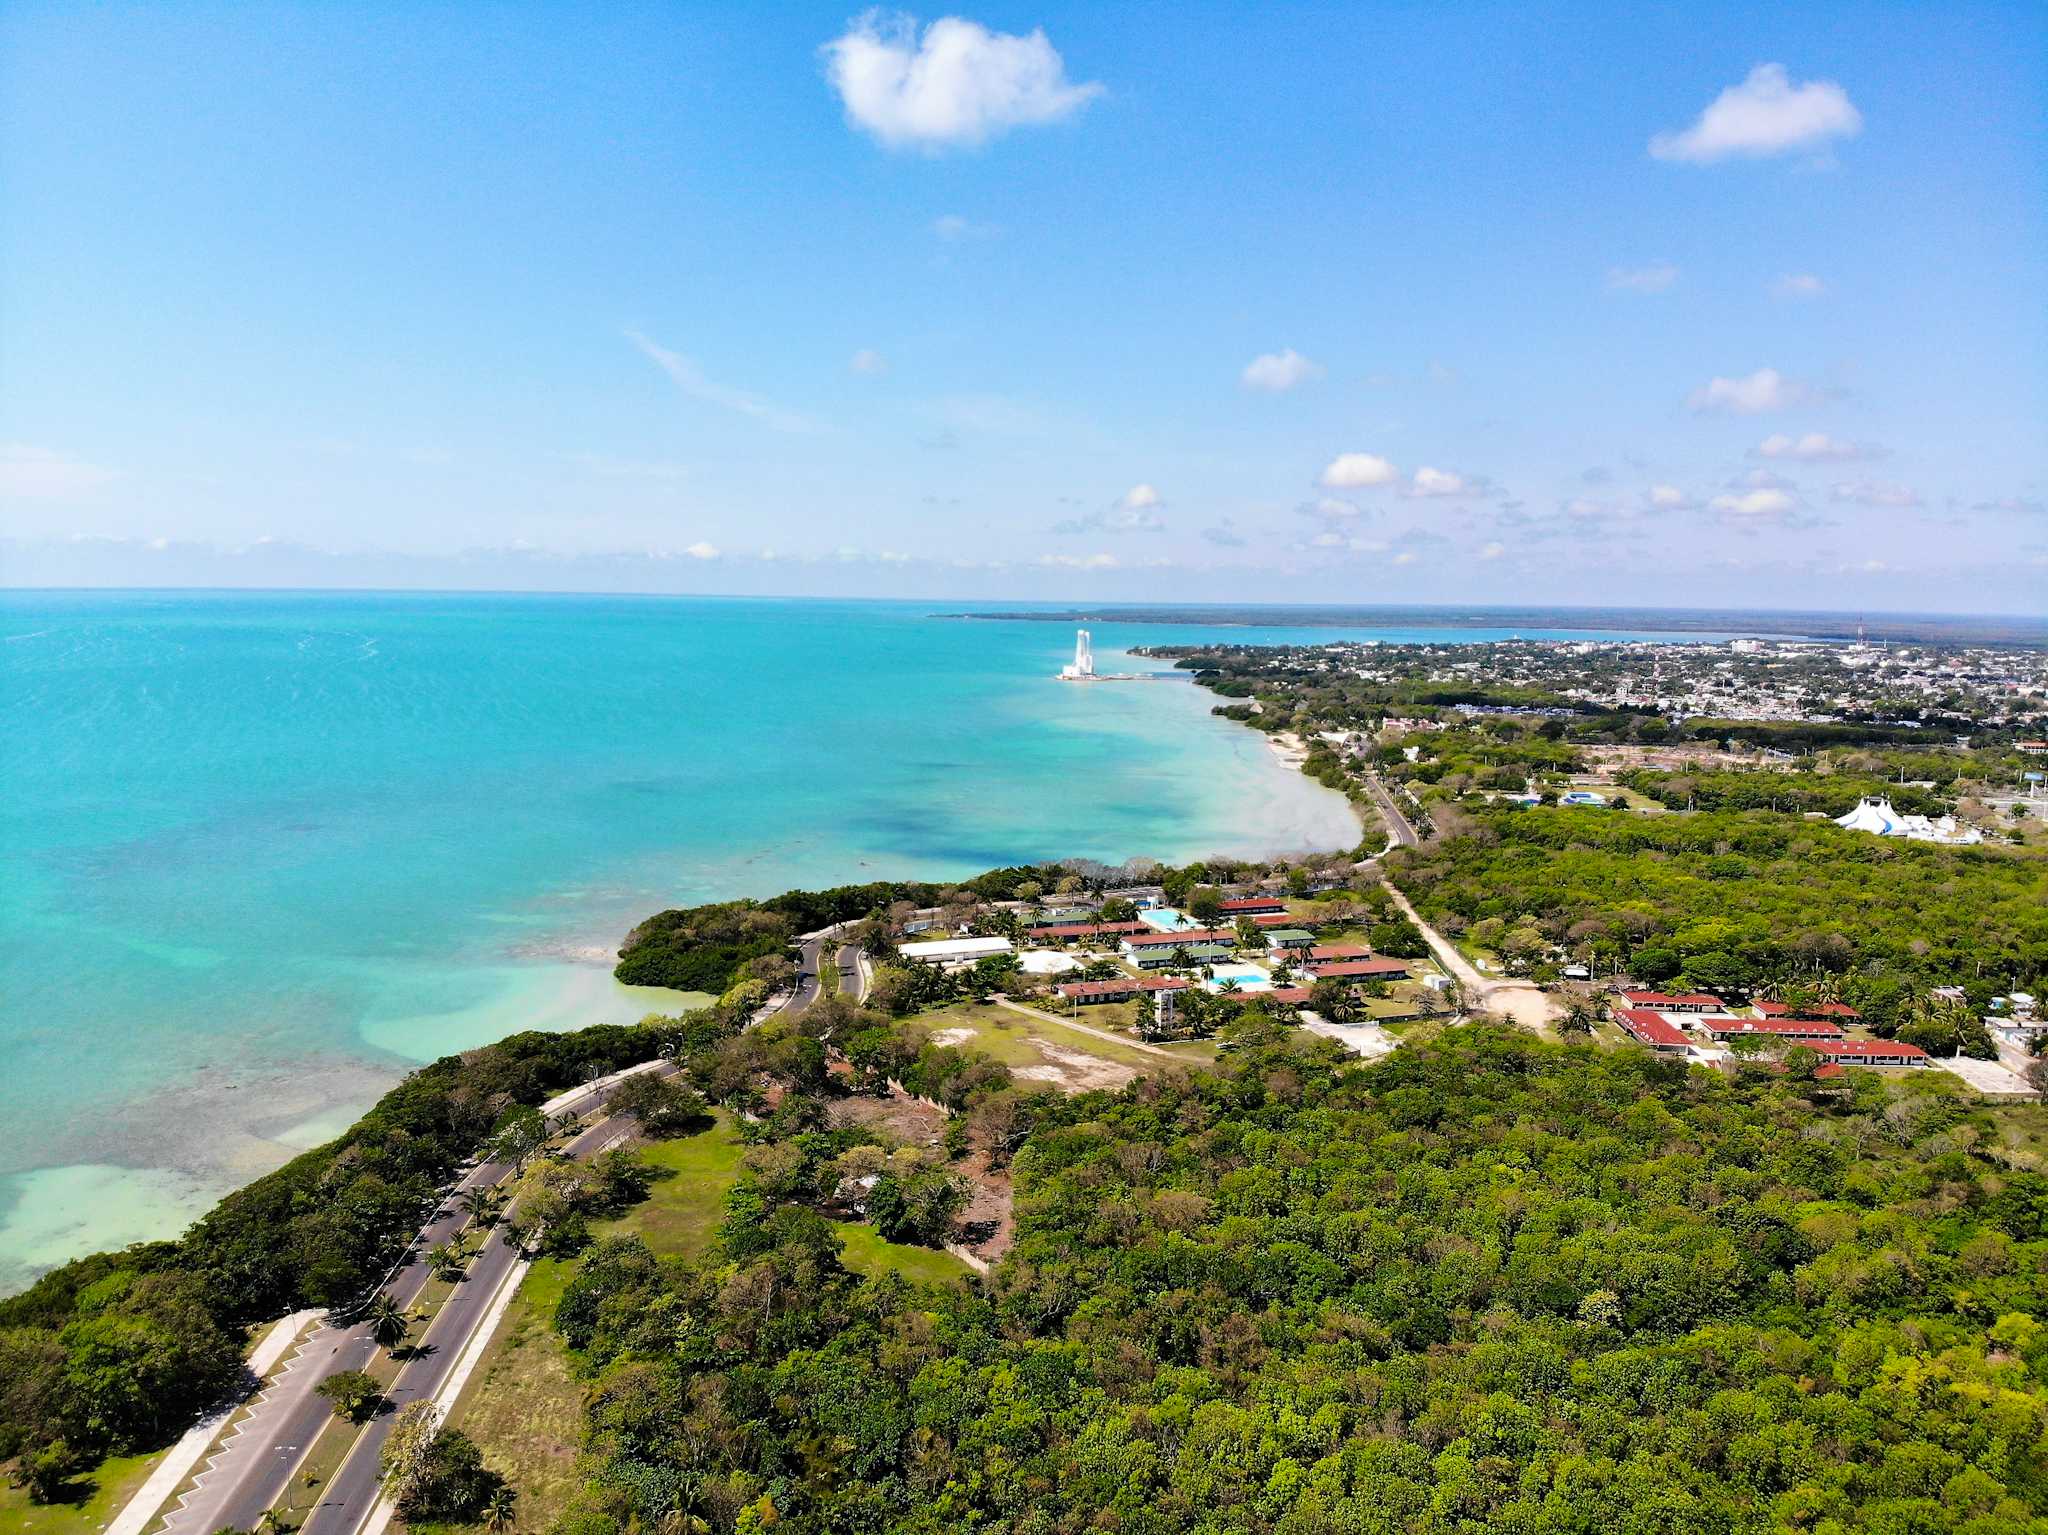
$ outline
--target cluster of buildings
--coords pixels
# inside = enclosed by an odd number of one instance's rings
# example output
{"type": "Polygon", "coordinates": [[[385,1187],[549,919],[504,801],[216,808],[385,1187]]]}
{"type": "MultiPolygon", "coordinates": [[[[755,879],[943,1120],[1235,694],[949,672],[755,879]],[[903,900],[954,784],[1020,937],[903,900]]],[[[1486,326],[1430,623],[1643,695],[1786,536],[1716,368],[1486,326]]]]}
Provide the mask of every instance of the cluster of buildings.
{"type": "Polygon", "coordinates": [[[1705,992],[1670,994],[1652,991],[1622,991],[1612,1014],[1613,1023],[1632,1039],[1658,1054],[1721,1060],[1737,1039],[1753,1039],[1806,1047],[1822,1058],[1817,1074],[1834,1076],[1848,1065],[1919,1068],[1935,1065],[1934,1058],[1918,1046],[1898,1041],[1849,1037],[1843,1028],[1861,1022],[1856,1009],[1840,1003],[1823,1003],[1797,1008],[1773,1001],[1759,1001],[1740,1011],[1731,1008],[1717,995],[1705,992]]]}

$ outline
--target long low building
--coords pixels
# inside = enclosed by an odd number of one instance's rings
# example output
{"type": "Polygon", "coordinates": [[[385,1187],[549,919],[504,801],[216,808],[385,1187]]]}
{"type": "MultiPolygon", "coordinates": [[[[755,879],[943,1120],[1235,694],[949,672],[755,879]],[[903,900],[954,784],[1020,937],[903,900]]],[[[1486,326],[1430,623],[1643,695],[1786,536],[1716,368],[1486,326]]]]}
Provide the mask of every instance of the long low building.
{"type": "Polygon", "coordinates": [[[1195,943],[1183,945],[1149,946],[1132,951],[1129,955],[1130,962],[1142,968],[1157,969],[1175,965],[1180,955],[1185,954],[1189,963],[1197,965],[1225,963],[1236,958],[1236,950],[1228,944],[1206,943],[1195,943]]]}
{"type": "Polygon", "coordinates": [[[985,936],[907,943],[898,946],[898,955],[910,962],[948,966],[965,965],[1013,952],[1013,946],[1008,938],[999,936],[985,936]]]}
{"type": "Polygon", "coordinates": [[[1079,1005],[1112,1002],[1143,994],[1186,989],[1194,983],[1182,978],[1168,977],[1138,977],[1125,976],[1102,980],[1063,983],[1056,989],[1059,995],[1079,1005]]]}
{"type": "Polygon", "coordinates": [[[1759,1015],[1765,1018],[1779,1018],[1805,1020],[1815,1019],[1838,1020],[1854,1023],[1860,1020],[1861,1015],[1854,1007],[1838,1002],[1818,1003],[1796,1008],[1778,1001],[1760,1000],[1753,1004],[1759,1015]]]}
{"type": "Polygon", "coordinates": [[[1168,934],[1147,930],[1124,938],[1125,950],[1162,947],[1169,948],[1186,944],[1213,943],[1235,943],[1237,935],[1235,928],[1217,928],[1213,929],[1189,929],[1168,934]]]}
{"type": "Polygon", "coordinates": [[[1638,1042],[1659,1054],[1682,1055],[1690,1051],[1692,1043],[1680,1029],[1655,1012],[1648,1009],[1624,1007],[1614,1010],[1612,1017],[1616,1025],[1638,1042]]]}
{"type": "Polygon", "coordinates": [[[1621,996],[1625,1005],[1632,1008],[1646,1009],[1660,1013],[1674,1012],[1695,1013],[1711,1012],[1718,1013],[1725,1009],[1721,997],[1704,992],[1669,994],[1653,991],[1622,991],[1621,996]]]}
{"type": "Polygon", "coordinates": [[[1310,949],[1308,957],[1311,961],[1334,961],[1371,958],[1370,947],[1359,944],[1318,944],[1310,949]]]}
{"type": "Polygon", "coordinates": [[[1317,979],[1358,980],[1391,980],[1407,978],[1410,972],[1406,962],[1387,958],[1368,958],[1309,964],[1308,970],[1317,979]]]}
{"type": "Polygon", "coordinates": [[[1083,922],[1042,925],[1029,928],[1027,936],[1034,940],[1062,940],[1104,937],[1122,937],[1149,931],[1145,923],[1135,921],[1120,923],[1091,923],[1083,922]]]}
{"type": "Polygon", "coordinates": [[[1279,898],[1258,896],[1225,899],[1220,903],[1221,911],[1230,916],[1255,916],[1263,914],[1284,914],[1287,909],[1285,901],[1279,898]]]}
{"type": "Polygon", "coordinates": [[[1806,1042],[1826,1063],[1848,1065],[1910,1067],[1916,1068],[1932,1066],[1935,1059],[1918,1046],[1894,1040],[1857,1040],[1839,1039],[1806,1042]]]}
{"type": "Polygon", "coordinates": [[[1687,1020],[1721,1042],[1744,1035],[1801,1041],[1838,1040],[1844,1036],[1838,1026],[1824,1020],[1792,1018],[1786,1016],[1747,1018],[1725,1015],[1698,1015],[1687,1020]]]}

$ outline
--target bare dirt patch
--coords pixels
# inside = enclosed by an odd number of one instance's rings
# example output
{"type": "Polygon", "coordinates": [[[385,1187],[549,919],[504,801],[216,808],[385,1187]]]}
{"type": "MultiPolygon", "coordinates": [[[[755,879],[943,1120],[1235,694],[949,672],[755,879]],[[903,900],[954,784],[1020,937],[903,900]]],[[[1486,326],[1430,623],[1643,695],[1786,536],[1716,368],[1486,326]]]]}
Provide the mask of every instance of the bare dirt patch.
{"type": "Polygon", "coordinates": [[[1139,1074],[1133,1068],[1033,1036],[1031,1044],[1046,1057],[1053,1075],[1038,1075],[1047,1068],[1018,1067],[1014,1074],[1038,1080],[1056,1081],[1065,1091],[1078,1092],[1100,1089],[1119,1090],[1139,1074]]]}
{"type": "Polygon", "coordinates": [[[892,1091],[888,1097],[855,1096],[836,1100],[828,1106],[828,1118],[836,1125],[858,1124],[905,1144],[920,1146],[938,1145],[943,1137],[946,1116],[940,1109],[911,1096],[892,1091]]]}

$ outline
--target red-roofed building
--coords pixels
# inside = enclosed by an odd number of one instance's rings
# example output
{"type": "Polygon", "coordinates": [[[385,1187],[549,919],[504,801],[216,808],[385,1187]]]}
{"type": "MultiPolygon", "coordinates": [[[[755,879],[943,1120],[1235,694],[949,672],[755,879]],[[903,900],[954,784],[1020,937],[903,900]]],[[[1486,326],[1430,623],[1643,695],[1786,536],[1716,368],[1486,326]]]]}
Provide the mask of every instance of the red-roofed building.
{"type": "Polygon", "coordinates": [[[1623,991],[1621,995],[1625,1004],[1630,1008],[1648,1009],[1658,1012],[1720,1012],[1723,1008],[1723,1001],[1718,997],[1708,993],[1668,994],[1651,991],[1623,991]]]}
{"type": "Polygon", "coordinates": [[[1081,938],[1120,936],[1149,931],[1145,924],[1134,921],[1126,923],[1094,924],[1082,923],[1041,926],[1028,929],[1028,937],[1035,939],[1052,939],[1059,940],[1081,938]]]}
{"type": "Polygon", "coordinates": [[[1185,989],[1193,983],[1185,979],[1161,977],[1117,977],[1111,979],[1062,983],[1057,988],[1058,994],[1079,1006],[1115,1001],[1142,994],[1185,989]]]}
{"type": "Polygon", "coordinates": [[[1303,1005],[1310,1001],[1312,993],[1309,988],[1295,987],[1275,987],[1263,993],[1254,994],[1270,1002],[1283,1005],[1303,1005]]]}
{"type": "Polygon", "coordinates": [[[1283,910],[1252,915],[1252,921],[1260,927],[1299,925],[1312,927],[1318,926],[1319,920],[1316,916],[1297,918],[1283,910]]]}
{"type": "Polygon", "coordinates": [[[1234,943],[1237,935],[1235,928],[1193,929],[1170,933],[1161,933],[1146,928],[1125,938],[1125,947],[1131,949],[1211,943],[1234,943]]]}
{"type": "Polygon", "coordinates": [[[1315,979],[1364,980],[1390,980],[1406,978],[1409,974],[1408,966],[1404,961],[1387,958],[1367,958],[1311,964],[1308,968],[1315,979]]]}
{"type": "Polygon", "coordinates": [[[1312,961],[1332,961],[1369,958],[1372,952],[1368,946],[1353,944],[1314,945],[1306,956],[1312,961]]]}
{"type": "Polygon", "coordinates": [[[1933,1065],[1933,1057],[1918,1046],[1894,1040],[1839,1040],[1808,1041],[1811,1048],[1827,1062],[1850,1065],[1914,1067],[1926,1067],[1933,1065]]]}
{"type": "Polygon", "coordinates": [[[1277,913],[1285,914],[1287,908],[1284,901],[1275,897],[1252,896],[1226,899],[1221,902],[1222,911],[1233,916],[1240,916],[1277,913]]]}
{"type": "Polygon", "coordinates": [[[1718,1040],[1747,1035],[1806,1041],[1842,1039],[1841,1030],[1832,1023],[1817,1019],[1804,1019],[1782,1016],[1753,1019],[1727,1016],[1708,1016],[1695,1019],[1699,1026],[1718,1040]]]}
{"type": "Polygon", "coordinates": [[[1860,1013],[1854,1008],[1840,1002],[1827,1002],[1795,1008],[1781,1002],[1760,1000],[1755,1003],[1756,1011],[1765,1018],[1808,1019],[1837,1019],[1854,1023],[1860,1020],[1860,1013]]]}
{"type": "Polygon", "coordinates": [[[1654,1012],[1646,1009],[1624,1007],[1613,1012],[1613,1021],[1638,1042],[1660,1054],[1685,1054],[1691,1049],[1691,1042],[1683,1031],[1654,1012]]]}

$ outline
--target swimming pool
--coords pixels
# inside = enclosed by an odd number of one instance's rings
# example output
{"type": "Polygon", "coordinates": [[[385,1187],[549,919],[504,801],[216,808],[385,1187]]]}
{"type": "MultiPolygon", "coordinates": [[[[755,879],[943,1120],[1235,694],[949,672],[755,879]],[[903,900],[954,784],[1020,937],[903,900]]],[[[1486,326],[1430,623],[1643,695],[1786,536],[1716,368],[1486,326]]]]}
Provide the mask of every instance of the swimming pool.
{"type": "Polygon", "coordinates": [[[1225,964],[1212,967],[1211,977],[1201,984],[1210,991],[1221,991],[1225,984],[1234,981],[1240,991],[1249,992],[1272,989],[1271,975],[1263,968],[1248,964],[1225,964]]]}
{"type": "Polygon", "coordinates": [[[1138,913],[1138,920],[1157,931],[1169,933],[1197,929],[1202,925],[1184,913],[1174,908],[1164,906],[1140,909],[1138,913]]]}

